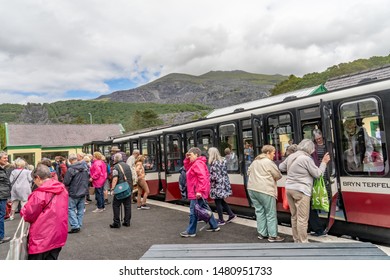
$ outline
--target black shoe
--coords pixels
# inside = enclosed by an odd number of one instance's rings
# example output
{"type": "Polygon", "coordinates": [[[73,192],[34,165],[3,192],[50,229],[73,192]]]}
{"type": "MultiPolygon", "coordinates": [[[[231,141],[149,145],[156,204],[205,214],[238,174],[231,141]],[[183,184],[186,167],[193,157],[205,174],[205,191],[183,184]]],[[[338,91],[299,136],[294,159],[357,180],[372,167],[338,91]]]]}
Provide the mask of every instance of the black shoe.
{"type": "Polygon", "coordinates": [[[70,234],[76,233],[80,232],[80,228],[74,228],[76,229],[72,229],[67,233],[70,234]]]}
{"type": "Polygon", "coordinates": [[[122,223],[122,225],[126,227],[130,227],[130,223],[124,223],[126,222],[122,223]]]}
{"type": "Polygon", "coordinates": [[[109,225],[111,229],[112,228],[120,228],[120,225],[114,223],[109,225]]]}
{"type": "Polygon", "coordinates": [[[93,200],[89,199],[85,199],[90,202],[93,200]]]}
{"type": "Polygon", "coordinates": [[[108,200],[107,198],[104,202],[105,205],[111,204],[112,203],[108,201],[108,200]]]}

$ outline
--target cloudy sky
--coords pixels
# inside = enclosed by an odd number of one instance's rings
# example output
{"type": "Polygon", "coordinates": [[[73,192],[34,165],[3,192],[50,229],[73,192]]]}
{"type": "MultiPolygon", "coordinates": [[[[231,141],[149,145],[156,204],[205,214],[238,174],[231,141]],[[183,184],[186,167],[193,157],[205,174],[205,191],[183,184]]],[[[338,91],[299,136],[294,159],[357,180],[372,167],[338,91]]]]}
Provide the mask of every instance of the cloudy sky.
{"type": "Polygon", "coordinates": [[[242,70],[254,73],[294,75],[301,76],[306,73],[323,71],[330,66],[372,56],[387,56],[390,52],[390,6],[387,0],[330,0],[324,1],[304,0],[132,0],[0,0],[0,103],[50,102],[67,99],[89,99],[118,90],[137,87],[170,73],[181,73],[200,75],[212,70],[242,70]]]}

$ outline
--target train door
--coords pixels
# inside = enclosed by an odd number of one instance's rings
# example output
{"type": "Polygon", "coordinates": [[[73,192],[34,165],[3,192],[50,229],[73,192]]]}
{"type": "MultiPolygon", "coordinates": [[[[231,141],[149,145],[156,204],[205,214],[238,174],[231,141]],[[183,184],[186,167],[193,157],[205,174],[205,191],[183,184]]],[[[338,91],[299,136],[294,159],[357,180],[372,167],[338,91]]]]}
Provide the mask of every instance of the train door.
{"type": "MultiPolygon", "coordinates": [[[[326,178],[325,178],[328,183],[329,188],[328,193],[330,200],[330,208],[327,214],[327,231],[331,228],[335,220],[336,219],[341,220],[345,220],[345,217],[340,198],[340,193],[339,184],[337,180],[336,166],[335,155],[335,134],[334,127],[333,102],[324,102],[321,99],[320,106],[320,110],[322,121],[322,129],[325,142],[326,149],[329,153],[331,159],[327,166],[327,171],[325,174],[326,178]]],[[[320,216],[324,215],[324,213],[320,213],[320,216]]]]}
{"type": "Polygon", "coordinates": [[[159,136],[158,147],[158,152],[159,164],[158,168],[159,172],[159,179],[160,184],[159,188],[160,190],[160,194],[164,194],[165,196],[167,186],[166,177],[166,166],[165,162],[166,156],[164,152],[164,136],[162,135],[159,136]]]}
{"type": "MultiPolygon", "coordinates": [[[[321,154],[329,151],[332,160],[328,163],[327,170],[324,175],[327,186],[327,190],[331,203],[330,212],[319,211],[318,215],[325,220],[328,229],[333,225],[338,195],[337,182],[335,178],[336,177],[334,165],[334,132],[333,128],[332,103],[326,104],[321,101],[320,106],[315,106],[297,110],[302,135],[301,139],[312,139],[319,147],[323,147],[321,154]]],[[[342,215],[340,215],[340,219],[343,219],[342,215]]]]}
{"type": "Polygon", "coordinates": [[[264,128],[263,120],[263,116],[252,115],[251,118],[252,127],[253,135],[253,144],[254,150],[257,155],[261,153],[261,149],[264,144],[264,139],[263,126],[264,128]]]}
{"type": "Polygon", "coordinates": [[[381,108],[388,105],[382,104],[380,99],[374,96],[357,99],[344,100],[337,105],[338,112],[336,125],[339,163],[340,185],[343,205],[347,221],[351,223],[390,228],[390,219],[386,218],[390,215],[390,196],[389,169],[384,116],[387,112],[381,108]]]}
{"type": "Polygon", "coordinates": [[[148,138],[140,138],[140,153],[145,156],[144,166],[146,177],[150,192],[150,195],[156,195],[159,193],[160,185],[160,177],[159,168],[158,168],[161,164],[161,159],[160,159],[158,150],[159,144],[159,137],[152,137],[148,138]]]}
{"type": "Polygon", "coordinates": [[[179,179],[179,171],[183,164],[183,143],[181,133],[168,133],[163,135],[164,140],[164,149],[165,159],[164,164],[165,168],[166,194],[165,199],[166,201],[177,200],[181,200],[181,195],[178,183],[179,179]]]}
{"type": "Polygon", "coordinates": [[[121,147],[121,149],[120,147],[121,151],[123,151],[127,156],[128,158],[131,155],[130,142],[126,141],[128,142],[124,142],[121,147]]]}
{"type": "Polygon", "coordinates": [[[132,154],[134,150],[137,150],[135,149],[139,150],[139,144],[138,140],[134,139],[131,139],[130,142],[130,153],[132,154]]]}
{"type": "MultiPolygon", "coordinates": [[[[263,127],[264,135],[264,145],[267,144],[275,146],[275,154],[274,161],[277,166],[286,158],[286,151],[287,147],[295,142],[299,141],[299,137],[296,132],[297,128],[294,129],[294,114],[290,112],[281,112],[277,113],[273,113],[264,117],[264,129],[263,127]]],[[[285,190],[286,174],[284,174],[282,178],[277,181],[278,190],[278,194],[277,211],[282,212],[289,212],[283,206],[283,199],[287,199],[284,194],[285,190]]]]}
{"type": "Polygon", "coordinates": [[[240,157],[239,148],[238,127],[237,122],[231,122],[219,124],[217,128],[218,134],[218,148],[220,152],[221,156],[223,156],[225,160],[229,178],[232,189],[232,194],[227,200],[228,203],[243,206],[249,206],[246,190],[244,184],[243,176],[240,171],[239,167],[240,157]]]}
{"type": "MultiPolygon", "coordinates": [[[[255,152],[253,148],[253,133],[252,128],[251,119],[244,119],[246,120],[241,120],[240,125],[241,125],[240,130],[240,141],[239,143],[241,146],[239,150],[240,151],[239,156],[241,160],[239,166],[240,164],[241,175],[243,176],[243,180],[245,188],[246,189],[248,179],[247,172],[248,169],[253,160],[257,154],[255,154],[255,152]]],[[[249,200],[249,194],[247,197],[248,197],[249,200]]]]}

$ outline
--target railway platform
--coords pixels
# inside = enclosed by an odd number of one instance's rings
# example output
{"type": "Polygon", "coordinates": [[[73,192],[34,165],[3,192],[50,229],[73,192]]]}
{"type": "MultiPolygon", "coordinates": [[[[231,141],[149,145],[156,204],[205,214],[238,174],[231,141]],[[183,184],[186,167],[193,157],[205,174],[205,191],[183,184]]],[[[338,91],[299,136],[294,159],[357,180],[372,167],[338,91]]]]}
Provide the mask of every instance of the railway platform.
{"type": "MultiPolygon", "coordinates": [[[[269,248],[270,244],[267,240],[258,240],[255,221],[243,218],[237,218],[231,223],[221,226],[220,232],[209,232],[205,230],[198,232],[196,238],[183,238],[178,234],[188,226],[189,207],[149,199],[147,203],[151,206],[151,210],[137,210],[136,204],[132,204],[132,213],[131,226],[112,230],[109,226],[112,221],[112,205],[107,205],[107,210],[101,213],[92,213],[95,208],[94,202],[86,206],[83,229],[78,233],[68,235],[68,239],[59,256],[59,260],[140,260],[154,246],[171,246],[192,247],[197,244],[220,246],[227,244],[238,247],[259,247],[262,243],[269,248]]],[[[346,242],[352,243],[357,241],[327,236],[325,237],[310,237],[311,242],[332,243],[333,249],[338,247],[336,243],[340,243],[339,248],[344,248],[346,242]]],[[[274,245],[280,248],[288,248],[293,246],[290,228],[279,226],[279,232],[281,236],[285,237],[285,241],[274,245]]],[[[5,226],[6,236],[13,236],[21,216],[17,215],[13,221],[6,221],[5,226]]],[[[390,255],[389,247],[373,247],[369,245],[370,249],[383,257],[390,255]]],[[[8,251],[9,243],[0,244],[0,260],[4,260],[8,251]]],[[[198,229],[204,225],[200,223],[198,229]]]]}

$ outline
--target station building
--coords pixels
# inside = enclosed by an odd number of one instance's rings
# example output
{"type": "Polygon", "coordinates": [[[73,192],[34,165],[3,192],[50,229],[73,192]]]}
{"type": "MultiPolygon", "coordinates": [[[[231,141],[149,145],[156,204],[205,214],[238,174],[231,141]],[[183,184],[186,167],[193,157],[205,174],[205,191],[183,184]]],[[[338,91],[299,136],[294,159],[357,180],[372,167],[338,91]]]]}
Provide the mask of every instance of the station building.
{"type": "Polygon", "coordinates": [[[8,153],[10,162],[15,160],[16,158],[21,157],[34,166],[44,157],[54,160],[55,156],[59,155],[67,158],[69,154],[81,152],[84,143],[96,140],[101,140],[113,135],[119,135],[124,133],[124,127],[120,124],[31,124],[13,124],[3,123],[2,135],[0,137],[3,143],[0,143],[4,150],[8,153]]]}

